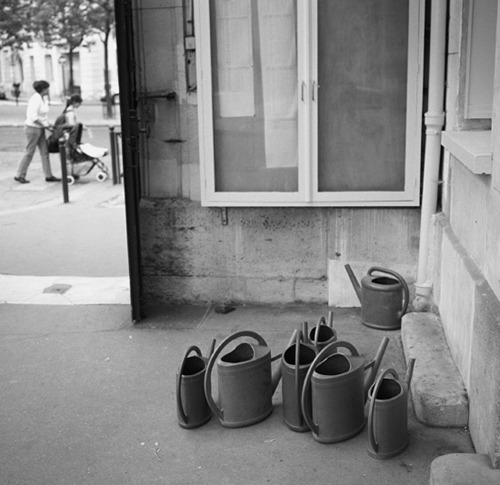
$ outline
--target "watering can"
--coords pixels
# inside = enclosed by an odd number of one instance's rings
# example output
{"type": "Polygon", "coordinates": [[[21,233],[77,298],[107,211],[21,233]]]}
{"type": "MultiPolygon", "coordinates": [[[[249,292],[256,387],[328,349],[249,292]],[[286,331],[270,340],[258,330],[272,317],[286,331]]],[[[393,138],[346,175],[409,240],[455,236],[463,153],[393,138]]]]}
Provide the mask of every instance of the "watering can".
{"type": "MultiPolygon", "coordinates": [[[[283,352],[281,365],[282,369],[282,392],[284,423],[292,430],[298,432],[308,431],[309,429],[302,416],[301,399],[303,383],[307,372],[317,353],[315,347],[304,341],[304,336],[303,331],[295,331],[289,343],[287,349],[283,352]]],[[[308,398],[310,401],[310,392],[308,398]]]]}
{"type": "Polygon", "coordinates": [[[215,340],[213,340],[209,349],[208,357],[203,357],[199,347],[195,346],[189,347],[185,353],[182,360],[177,373],[176,382],[177,419],[180,426],[186,429],[196,428],[206,423],[211,419],[212,413],[205,396],[204,389],[204,378],[208,359],[213,352],[215,344],[215,340]],[[195,354],[190,356],[191,352],[195,354]]]}
{"type": "Polygon", "coordinates": [[[322,443],[331,443],[346,440],[358,434],[363,428],[365,424],[364,408],[369,388],[373,383],[388,343],[388,338],[384,337],[374,360],[365,365],[364,359],[353,345],[345,341],[336,341],[327,346],[318,354],[308,370],[303,386],[301,403],[304,420],[311,430],[315,439],[322,443]],[[351,356],[338,352],[338,348],[344,348],[351,352],[351,356]],[[307,397],[311,387],[311,405],[307,397]],[[369,373],[365,376],[367,369],[369,373]]]}
{"type": "Polygon", "coordinates": [[[271,352],[264,339],[258,334],[252,331],[239,331],[226,338],[218,347],[212,355],[208,363],[204,383],[205,393],[208,404],[223,426],[233,428],[251,425],[262,421],[272,413],[272,396],[281,378],[281,366],[278,367],[273,376],[271,370],[271,362],[280,358],[281,354],[271,359],[271,352]],[[252,344],[245,341],[239,344],[230,352],[217,359],[230,342],[242,337],[248,337],[255,340],[257,344],[252,344]],[[218,406],[214,401],[212,394],[211,374],[215,363],[217,363],[218,383],[218,406]]]}
{"type": "MultiPolygon", "coordinates": [[[[325,317],[321,316],[318,321],[316,326],[312,328],[309,334],[309,343],[313,344],[315,348],[319,351],[321,350],[329,344],[337,340],[337,334],[333,326],[333,314],[330,310],[328,317],[329,322],[327,323],[325,317]]],[[[303,334],[307,336],[307,333],[303,334]]]]}
{"type": "Polygon", "coordinates": [[[405,450],[409,442],[407,428],[407,416],[409,388],[414,366],[415,360],[410,358],[404,382],[400,381],[397,372],[391,368],[383,372],[369,390],[368,435],[367,453],[372,457],[379,459],[387,459],[396,456],[405,450]],[[389,374],[393,377],[388,379],[389,374]]]}
{"type": "Polygon", "coordinates": [[[409,301],[409,290],[406,281],[397,273],[389,269],[378,267],[374,267],[370,268],[367,275],[362,278],[360,286],[349,264],[346,264],[345,267],[351,281],[361,304],[361,321],[365,326],[378,329],[388,330],[399,329],[401,326],[401,319],[407,309],[409,301]],[[383,273],[383,275],[373,275],[374,272],[383,273]]]}

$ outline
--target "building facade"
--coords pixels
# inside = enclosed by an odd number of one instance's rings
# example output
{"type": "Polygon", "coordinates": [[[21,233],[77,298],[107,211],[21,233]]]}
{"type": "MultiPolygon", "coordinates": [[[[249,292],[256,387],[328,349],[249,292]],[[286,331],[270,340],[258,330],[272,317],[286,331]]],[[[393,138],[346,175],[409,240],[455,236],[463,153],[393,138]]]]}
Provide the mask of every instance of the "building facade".
{"type": "MultiPolygon", "coordinates": [[[[67,50],[62,47],[55,46],[49,48],[35,42],[29,46],[25,45],[22,49],[13,51],[10,47],[3,48],[0,57],[0,86],[10,99],[14,97],[12,90],[14,83],[20,84],[20,97],[29,97],[33,92],[32,85],[35,80],[46,79],[51,85],[51,96],[53,101],[61,101],[70,94],[70,72],[68,54],[67,50]]],[[[80,93],[84,101],[99,101],[104,95],[104,46],[98,35],[91,35],[73,54],[73,66],[74,90],[80,93]]],[[[116,50],[116,41],[114,37],[110,37],[108,52],[111,93],[118,93],[118,84],[116,50]]]]}
{"type": "Polygon", "coordinates": [[[332,307],[360,305],[343,266],[348,262],[359,277],[373,266],[387,267],[400,273],[411,286],[411,310],[439,312],[451,352],[470,396],[470,431],[478,452],[489,455],[493,467],[500,467],[500,159],[496,154],[500,148],[500,52],[498,0],[382,0],[378,1],[234,0],[132,0],[134,96],[138,136],[137,151],[139,173],[138,228],[140,239],[140,270],[143,304],[186,302],[232,302],[282,304],[316,301],[332,307]]]}

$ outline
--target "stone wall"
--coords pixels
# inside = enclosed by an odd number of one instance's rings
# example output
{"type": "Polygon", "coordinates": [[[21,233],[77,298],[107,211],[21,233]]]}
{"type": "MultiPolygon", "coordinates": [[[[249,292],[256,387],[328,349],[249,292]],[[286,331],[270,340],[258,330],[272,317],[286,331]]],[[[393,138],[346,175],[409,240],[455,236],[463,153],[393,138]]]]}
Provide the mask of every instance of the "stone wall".
{"type": "Polygon", "coordinates": [[[434,256],[435,266],[433,278],[434,297],[439,310],[450,351],[463,378],[468,393],[470,409],[469,427],[477,452],[488,454],[494,467],[500,467],[500,303],[499,298],[500,290],[497,270],[500,260],[498,237],[500,209],[500,198],[491,185],[491,176],[474,174],[452,155],[447,176],[449,205],[446,212],[435,216],[434,256]]]}
{"type": "Polygon", "coordinates": [[[227,225],[223,219],[223,209],[201,207],[199,203],[182,199],[148,199],[141,203],[141,222],[144,286],[148,303],[199,301],[285,304],[293,302],[313,302],[328,303],[333,306],[360,306],[344,268],[344,263],[350,263],[361,278],[369,265],[381,265],[400,272],[412,284],[418,250],[419,209],[253,208],[227,208],[227,225]]]}

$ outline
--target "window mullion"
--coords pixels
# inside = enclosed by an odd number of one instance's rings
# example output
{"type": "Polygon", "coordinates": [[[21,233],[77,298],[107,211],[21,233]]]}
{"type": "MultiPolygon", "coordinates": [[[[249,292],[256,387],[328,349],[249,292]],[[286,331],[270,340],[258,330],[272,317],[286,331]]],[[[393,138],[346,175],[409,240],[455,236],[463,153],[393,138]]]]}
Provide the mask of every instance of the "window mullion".
{"type": "Polygon", "coordinates": [[[318,98],[319,94],[317,86],[318,86],[318,9],[317,0],[313,0],[310,5],[308,14],[309,54],[308,71],[311,87],[311,91],[310,95],[311,101],[309,117],[310,123],[310,141],[308,166],[309,176],[309,197],[308,201],[313,201],[317,192],[318,182],[318,98]],[[313,101],[313,93],[316,88],[316,93],[313,101]]]}
{"type": "Polygon", "coordinates": [[[312,138],[311,123],[311,95],[310,64],[311,60],[310,41],[310,13],[309,2],[306,0],[298,0],[297,7],[297,14],[298,22],[297,35],[298,79],[299,87],[298,91],[299,99],[299,180],[299,192],[306,203],[312,201],[311,186],[311,142],[312,138]]]}

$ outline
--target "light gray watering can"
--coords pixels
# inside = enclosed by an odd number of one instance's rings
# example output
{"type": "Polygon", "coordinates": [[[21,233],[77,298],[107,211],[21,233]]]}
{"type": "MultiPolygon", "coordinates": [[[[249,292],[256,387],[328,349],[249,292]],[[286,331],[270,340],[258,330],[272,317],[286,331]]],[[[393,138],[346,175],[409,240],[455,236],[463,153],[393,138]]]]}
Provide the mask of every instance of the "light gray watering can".
{"type": "Polygon", "coordinates": [[[183,428],[188,429],[199,427],[207,422],[211,419],[212,413],[205,396],[204,389],[204,379],[208,360],[214,349],[215,345],[215,338],[210,345],[207,357],[203,357],[199,347],[193,346],[188,348],[183,357],[176,376],[176,391],[177,413],[178,424],[183,428]]]}
{"type": "Polygon", "coordinates": [[[371,456],[378,459],[387,459],[398,455],[405,450],[409,442],[407,427],[408,417],[407,413],[409,389],[415,363],[415,359],[410,359],[404,381],[400,381],[397,372],[391,368],[384,371],[369,390],[368,433],[367,453],[371,456]]]}
{"type": "Polygon", "coordinates": [[[337,341],[330,344],[321,351],[310,366],[303,385],[301,405],[304,419],[311,430],[315,439],[322,443],[331,443],[346,440],[358,434],[363,428],[365,424],[364,408],[368,391],[374,380],[386,349],[389,339],[384,337],[378,350],[375,359],[365,365],[364,359],[350,342],[337,341]],[[338,348],[346,348],[351,354],[349,355],[338,352],[338,348]],[[311,399],[307,398],[311,388],[311,399]]]}
{"type": "Polygon", "coordinates": [[[205,394],[208,404],[223,426],[233,428],[251,425],[262,421],[272,413],[272,396],[281,378],[281,364],[275,371],[273,376],[271,370],[271,362],[281,358],[281,354],[271,358],[271,352],[264,339],[258,334],[252,331],[239,331],[229,336],[220,344],[212,355],[208,363],[204,383],[205,394]],[[213,368],[216,363],[218,376],[218,406],[214,401],[212,394],[211,376],[213,368]],[[246,341],[239,344],[230,352],[217,359],[222,351],[233,341],[247,336],[257,342],[252,344],[246,341]]]}
{"type": "Polygon", "coordinates": [[[360,285],[349,264],[345,264],[345,268],[351,281],[355,291],[361,304],[361,321],[365,326],[378,329],[389,330],[399,329],[401,326],[401,318],[406,313],[409,301],[409,289],[407,284],[403,277],[394,271],[385,268],[377,267],[373,267],[368,270],[368,274],[362,278],[360,285]],[[376,272],[381,274],[372,274],[376,272]]]}

